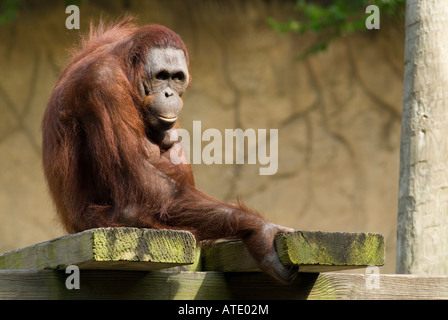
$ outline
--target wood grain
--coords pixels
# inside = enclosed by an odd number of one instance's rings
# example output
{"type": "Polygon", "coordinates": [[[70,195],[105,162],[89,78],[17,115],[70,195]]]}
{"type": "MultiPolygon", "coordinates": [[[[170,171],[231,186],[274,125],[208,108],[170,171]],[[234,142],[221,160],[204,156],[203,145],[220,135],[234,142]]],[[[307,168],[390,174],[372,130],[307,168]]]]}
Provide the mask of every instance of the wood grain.
{"type": "Polygon", "coordinates": [[[62,237],[16,250],[0,255],[0,269],[64,269],[68,265],[76,265],[82,269],[133,270],[153,270],[182,265],[192,264],[196,262],[198,253],[194,236],[186,231],[161,230],[132,228],[98,228],[62,237]]]}
{"type": "MultiPolygon", "coordinates": [[[[299,272],[324,272],[366,267],[370,265],[380,266],[384,265],[385,251],[384,237],[380,234],[370,233],[356,233],[309,231],[297,231],[292,233],[279,234],[276,238],[276,248],[282,263],[288,266],[299,266],[299,272]]],[[[257,271],[258,267],[241,241],[227,241],[204,246],[202,255],[203,259],[203,270],[230,272],[257,271]]]]}
{"type": "Polygon", "coordinates": [[[162,300],[176,299],[197,300],[237,299],[254,300],[321,300],[384,299],[448,299],[448,276],[383,275],[333,273],[300,273],[291,285],[282,285],[263,273],[256,272],[234,273],[180,271],[182,272],[164,271],[138,272],[132,271],[80,270],[80,289],[68,290],[65,285],[67,276],[63,271],[51,270],[17,270],[9,271],[1,270],[0,275],[0,299],[129,299],[162,300]],[[367,284],[372,276],[377,277],[378,286],[369,289],[367,284]]]}

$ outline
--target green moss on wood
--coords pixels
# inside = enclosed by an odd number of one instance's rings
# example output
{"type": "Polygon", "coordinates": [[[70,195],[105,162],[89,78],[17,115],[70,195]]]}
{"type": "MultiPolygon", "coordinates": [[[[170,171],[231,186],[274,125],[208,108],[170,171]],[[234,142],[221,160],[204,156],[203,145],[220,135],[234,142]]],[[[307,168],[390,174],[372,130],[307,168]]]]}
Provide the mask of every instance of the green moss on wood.
{"type": "MultiPolygon", "coordinates": [[[[281,234],[276,237],[276,249],[282,263],[288,266],[299,266],[299,272],[326,272],[330,271],[363,267],[371,265],[380,266],[384,264],[384,238],[381,234],[365,233],[353,233],[306,231],[298,231],[293,233],[281,234]]],[[[254,271],[258,269],[257,265],[241,241],[221,242],[204,247],[203,254],[204,270],[208,270],[228,272],[254,271]]]]}
{"type": "Polygon", "coordinates": [[[73,264],[85,269],[138,270],[152,270],[180,265],[193,264],[198,259],[195,238],[191,233],[184,231],[126,228],[98,228],[66,236],[13,251],[0,255],[0,269],[62,269],[69,265],[73,264]]]}
{"type": "Polygon", "coordinates": [[[95,261],[150,261],[164,263],[184,263],[187,261],[194,262],[195,256],[195,241],[194,237],[191,233],[184,231],[126,228],[109,228],[107,229],[99,229],[93,235],[93,252],[95,261]]]}
{"type": "Polygon", "coordinates": [[[384,264],[385,248],[383,235],[372,233],[351,233],[331,232],[309,231],[298,231],[293,233],[283,234],[277,236],[276,241],[277,250],[281,260],[286,265],[311,265],[360,266],[375,265],[379,266],[384,264]]]}

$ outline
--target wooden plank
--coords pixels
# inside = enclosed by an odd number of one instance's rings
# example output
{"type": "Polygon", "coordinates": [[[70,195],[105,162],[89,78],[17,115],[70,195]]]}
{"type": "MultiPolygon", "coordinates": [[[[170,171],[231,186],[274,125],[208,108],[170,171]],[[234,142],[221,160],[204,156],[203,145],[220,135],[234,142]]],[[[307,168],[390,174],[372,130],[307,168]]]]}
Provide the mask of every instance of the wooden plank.
{"type": "Polygon", "coordinates": [[[153,272],[106,270],[80,270],[80,289],[67,289],[65,282],[69,275],[60,270],[1,270],[0,275],[0,300],[13,299],[31,300],[36,299],[71,299],[109,299],[156,300],[191,300],[196,299],[205,300],[226,299],[232,295],[227,289],[226,279],[223,273],[216,272],[170,271],[151,271],[153,272]]]}
{"type": "Polygon", "coordinates": [[[16,270],[10,271],[0,270],[0,299],[133,299],[158,300],[181,299],[191,300],[242,299],[272,300],[323,299],[448,299],[448,276],[384,275],[333,273],[300,273],[291,285],[282,285],[263,273],[233,273],[180,271],[182,272],[162,271],[140,272],[130,271],[80,270],[80,289],[66,289],[65,282],[68,276],[63,271],[47,270],[16,270]],[[375,277],[376,285],[369,287],[371,277],[375,277]]]}
{"type": "MultiPolygon", "coordinates": [[[[380,266],[384,265],[385,249],[384,237],[379,234],[367,233],[324,232],[316,231],[298,231],[291,233],[281,234],[276,237],[276,248],[282,263],[288,266],[299,266],[299,272],[324,272],[357,268],[361,268],[371,265],[380,266]]],[[[210,271],[237,272],[257,271],[258,267],[241,241],[226,241],[204,246],[202,255],[203,259],[203,270],[210,271]]]]}
{"type": "MultiPolygon", "coordinates": [[[[63,269],[68,265],[76,265],[83,269],[128,270],[153,270],[184,265],[193,265],[180,270],[199,270],[199,250],[191,233],[184,231],[126,228],[100,228],[69,235],[6,253],[0,256],[0,269],[63,269]]],[[[299,266],[299,272],[324,272],[384,264],[384,239],[380,234],[360,233],[342,233],[311,231],[298,231],[293,233],[277,235],[276,247],[281,260],[286,266],[299,266]]],[[[202,254],[203,270],[208,271],[239,272],[244,271],[258,271],[258,267],[241,241],[226,241],[204,246],[202,254]]]]}
{"type": "Polygon", "coordinates": [[[152,270],[183,265],[194,264],[197,260],[198,253],[194,236],[186,231],[161,230],[132,228],[98,228],[62,237],[9,252],[0,255],[0,269],[64,269],[69,265],[76,265],[81,269],[135,270],[152,270]]]}
{"type": "Polygon", "coordinates": [[[387,274],[362,274],[330,273],[300,273],[291,285],[282,285],[277,283],[261,273],[226,273],[226,280],[233,299],[251,299],[294,300],[298,299],[317,300],[360,300],[381,299],[386,300],[409,299],[448,299],[448,275],[432,276],[403,275],[387,274]]]}

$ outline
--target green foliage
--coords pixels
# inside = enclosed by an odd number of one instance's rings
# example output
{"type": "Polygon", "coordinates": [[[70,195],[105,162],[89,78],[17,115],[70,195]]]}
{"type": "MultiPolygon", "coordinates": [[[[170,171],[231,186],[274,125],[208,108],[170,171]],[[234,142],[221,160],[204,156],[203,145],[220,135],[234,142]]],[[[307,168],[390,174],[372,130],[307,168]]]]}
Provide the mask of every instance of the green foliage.
{"type": "Polygon", "coordinates": [[[2,0],[4,1],[0,1],[0,25],[3,24],[7,23],[16,19],[19,6],[19,0],[2,0]]]}
{"type": "Polygon", "coordinates": [[[381,15],[392,16],[403,18],[405,5],[405,0],[344,0],[322,1],[297,0],[295,7],[295,18],[292,18],[285,22],[278,21],[273,18],[269,18],[267,22],[274,29],[282,33],[293,32],[298,34],[311,33],[315,33],[317,37],[316,41],[307,49],[301,54],[301,58],[314,54],[327,48],[328,44],[334,39],[356,31],[366,31],[365,21],[368,16],[365,11],[368,5],[374,4],[379,8],[381,15]]]}
{"type": "Polygon", "coordinates": [[[79,7],[82,3],[86,3],[89,1],[87,0],[83,0],[85,1],[79,0],[65,0],[65,7],[66,7],[70,5],[75,5],[79,7]]]}
{"type": "MultiPolygon", "coordinates": [[[[0,25],[15,21],[18,18],[19,14],[19,9],[21,0],[0,0],[0,25]]],[[[87,3],[89,1],[87,0],[64,0],[65,6],[71,5],[75,5],[80,6],[82,2],[83,3],[87,3]]]]}

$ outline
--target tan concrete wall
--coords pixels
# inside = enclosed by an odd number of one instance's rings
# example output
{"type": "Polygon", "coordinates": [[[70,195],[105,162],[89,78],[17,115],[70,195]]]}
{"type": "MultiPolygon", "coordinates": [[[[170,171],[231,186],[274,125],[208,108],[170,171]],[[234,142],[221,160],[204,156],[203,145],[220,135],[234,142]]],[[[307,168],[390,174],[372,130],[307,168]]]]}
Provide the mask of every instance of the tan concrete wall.
{"type": "MultiPolygon", "coordinates": [[[[288,17],[292,6],[283,2],[254,1],[250,2],[230,1],[219,5],[214,1],[130,1],[124,2],[90,1],[81,5],[81,32],[86,32],[91,19],[97,21],[99,17],[114,18],[128,12],[139,15],[139,23],[161,23],[173,29],[181,35],[189,48],[193,81],[192,86],[185,96],[185,105],[181,119],[182,126],[191,130],[193,120],[201,120],[202,130],[209,128],[225,129],[242,128],[266,129],[275,128],[279,130],[279,166],[276,175],[262,176],[258,174],[259,165],[193,165],[198,187],[221,200],[233,200],[238,196],[277,223],[305,230],[381,232],[386,236],[388,256],[384,272],[394,272],[402,82],[403,28],[399,22],[387,23],[383,20],[380,30],[347,36],[332,43],[327,51],[302,61],[297,60],[298,55],[310,41],[308,37],[278,34],[266,25],[267,16],[288,17]]],[[[41,170],[40,123],[47,100],[60,71],[68,59],[67,51],[76,40],[80,31],[65,29],[65,6],[49,1],[43,1],[33,6],[25,2],[16,22],[0,26],[0,151],[0,252],[50,239],[63,233],[57,222],[41,170]]]]}

